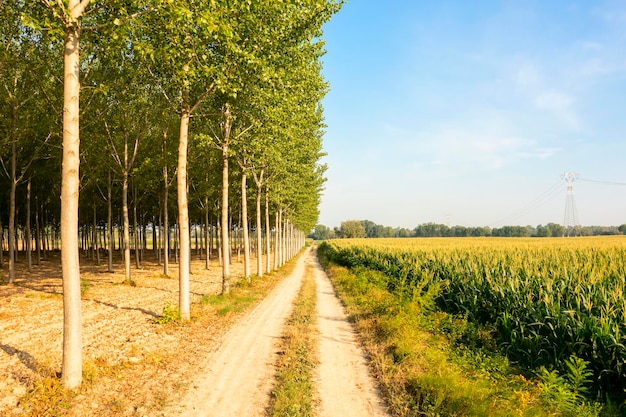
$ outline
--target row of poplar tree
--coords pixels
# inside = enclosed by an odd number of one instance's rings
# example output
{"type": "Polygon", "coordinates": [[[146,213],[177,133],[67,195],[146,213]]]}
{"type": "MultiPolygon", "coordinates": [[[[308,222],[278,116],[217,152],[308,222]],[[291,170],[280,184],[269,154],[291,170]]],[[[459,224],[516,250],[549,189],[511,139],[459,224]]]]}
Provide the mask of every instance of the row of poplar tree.
{"type": "MultiPolygon", "coordinates": [[[[243,233],[244,255],[249,269],[249,229],[254,231],[258,261],[264,246],[269,250],[269,235],[272,230],[277,242],[289,236],[301,243],[304,230],[310,230],[316,223],[325,167],[319,162],[322,152],[323,118],[321,100],[329,88],[321,75],[322,27],[341,6],[339,0],[0,0],[0,151],[2,174],[0,182],[0,231],[8,246],[9,281],[14,278],[17,229],[22,230],[26,243],[45,244],[44,231],[60,229],[64,312],[62,383],[71,389],[82,381],[79,233],[87,225],[104,225],[111,246],[113,225],[122,231],[126,275],[130,278],[130,230],[155,223],[167,231],[175,223],[178,237],[179,307],[182,319],[189,319],[190,228],[201,224],[207,231],[212,218],[219,229],[222,253],[229,254],[229,235],[236,218],[243,233]]],[[[223,292],[228,292],[230,272],[227,255],[222,263],[223,292]]],[[[277,251],[288,251],[286,242],[275,246],[277,251]]]]}

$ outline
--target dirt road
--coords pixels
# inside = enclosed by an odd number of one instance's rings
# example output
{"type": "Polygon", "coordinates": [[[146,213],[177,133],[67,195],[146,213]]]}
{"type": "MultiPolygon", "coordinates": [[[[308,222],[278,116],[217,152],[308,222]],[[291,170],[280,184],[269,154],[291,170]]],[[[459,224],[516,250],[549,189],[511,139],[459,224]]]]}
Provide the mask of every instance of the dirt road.
{"type": "Polygon", "coordinates": [[[318,410],[318,417],[349,416],[353,417],[386,416],[385,409],[369,371],[365,356],[357,340],[353,327],[348,319],[328,277],[315,258],[313,264],[317,287],[318,326],[320,333],[320,352],[317,385],[321,401],[318,410]]]}
{"type": "Polygon", "coordinates": [[[214,416],[229,417],[262,416],[267,406],[274,379],[274,365],[277,353],[276,346],[282,334],[282,326],[293,308],[292,302],[300,288],[305,268],[305,259],[311,255],[310,249],[297,260],[297,264],[291,275],[278,285],[268,297],[252,310],[250,314],[244,317],[227,333],[218,351],[208,359],[179,410],[181,416],[214,416]]]}
{"type": "Polygon", "coordinates": [[[274,366],[277,359],[277,348],[283,325],[292,310],[292,304],[301,285],[307,263],[314,271],[318,288],[319,357],[321,363],[316,383],[319,394],[318,416],[384,416],[383,407],[368,371],[367,365],[354,333],[335,294],[331,284],[318,262],[314,250],[308,249],[298,260],[293,273],[274,289],[272,293],[247,316],[231,329],[218,351],[208,359],[181,406],[176,411],[183,417],[207,416],[238,417],[263,416],[269,401],[275,373],[274,366]]]}

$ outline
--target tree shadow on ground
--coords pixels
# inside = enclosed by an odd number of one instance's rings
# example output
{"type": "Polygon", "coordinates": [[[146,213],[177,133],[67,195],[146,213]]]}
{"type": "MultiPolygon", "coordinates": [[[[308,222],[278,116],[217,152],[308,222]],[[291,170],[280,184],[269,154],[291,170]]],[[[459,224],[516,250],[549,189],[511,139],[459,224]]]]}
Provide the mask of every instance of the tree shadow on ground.
{"type": "Polygon", "coordinates": [[[29,353],[16,348],[12,346],[0,343],[0,349],[2,350],[10,356],[15,356],[28,368],[34,372],[38,371],[37,370],[37,362],[33,356],[29,353]]]}

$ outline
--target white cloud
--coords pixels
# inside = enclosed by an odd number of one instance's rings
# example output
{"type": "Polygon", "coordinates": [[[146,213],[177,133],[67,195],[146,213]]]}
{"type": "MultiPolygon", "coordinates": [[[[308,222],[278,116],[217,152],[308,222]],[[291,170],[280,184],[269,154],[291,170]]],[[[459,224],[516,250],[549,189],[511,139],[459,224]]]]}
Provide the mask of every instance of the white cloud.
{"type": "Polygon", "coordinates": [[[591,58],[582,63],[580,70],[581,76],[588,76],[605,75],[615,71],[615,67],[607,62],[601,58],[591,58]]]}
{"type": "Polygon", "coordinates": [[[539,94],[535,99],[535,105],[538,109],[550,111],[557,113],[560,113],[569,111],[571,107],[572,101],[571,97],[566,94],[561,93],[554,91],[547,91],[539,94]]]}
{"type": "Polygon", "coordinates": [[[552,90],[542,92],[536,95],[534,100],[534,104],[537,109],[548,112],[554,115],[560,122],[565,124],[569,128],[577,129],[581,126],[573,106],[574,99],[568,94],[567,94],[552,90]]]}
{"type": "Polygon", "coordinates": [[[580,44],[581,48],[585,51],[601,51],[606,47],[602,43],[594,41],[585,40],[585,41],[580,42],[580,44]]]}
{"type": "Polygon", "coordinates": [[[540,83],[541,77],[538,70],[535,65],[528,63],[522,63],[517,70],[514,75],[514,80],[519,86],[524,88],[536,86],[540,83]]]}
{"type": "Polygon", "coordinates": [[[518,156],[523,158],[538,159],[545,159],[549,158],[562,151],[562,148],[554,147],[539,147],[535,148],[532,148],[528,150],[518,152],[518,156]]]}
{"type": "Polygon", "coordinates": [[[499,170],[522,159],[547,159],[559,152],[559,148],[538,145],[535,140],[522,137],[507,135],[492,131],[466,130],[446,129],[428,136],[427,143],[428,156],[432,158],[430,163],[441,168],[453,166],[461,171],[478,169],[482,171],[490,171],[499,170]]]}

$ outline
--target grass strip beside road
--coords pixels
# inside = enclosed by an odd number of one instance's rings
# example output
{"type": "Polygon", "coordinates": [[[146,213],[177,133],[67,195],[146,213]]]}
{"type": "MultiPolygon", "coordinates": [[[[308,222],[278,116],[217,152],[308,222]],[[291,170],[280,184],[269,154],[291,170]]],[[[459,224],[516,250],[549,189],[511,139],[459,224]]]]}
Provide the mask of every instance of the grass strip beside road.
{"type": "Polygon", "coordinates": [[[294,310],[284,328],[281,352],[277,366],[276,385],[273,391],[268,413],[271,417],[310,417],[314,416],[315,402],[315,392],[312,381],[312,374],[317,364],[318,360],[316,353],[317,339],[316,312],[316,286],[314,277],[311,267],[307,265],[302,286],[297,298],[294,302],[294,310]]]}

